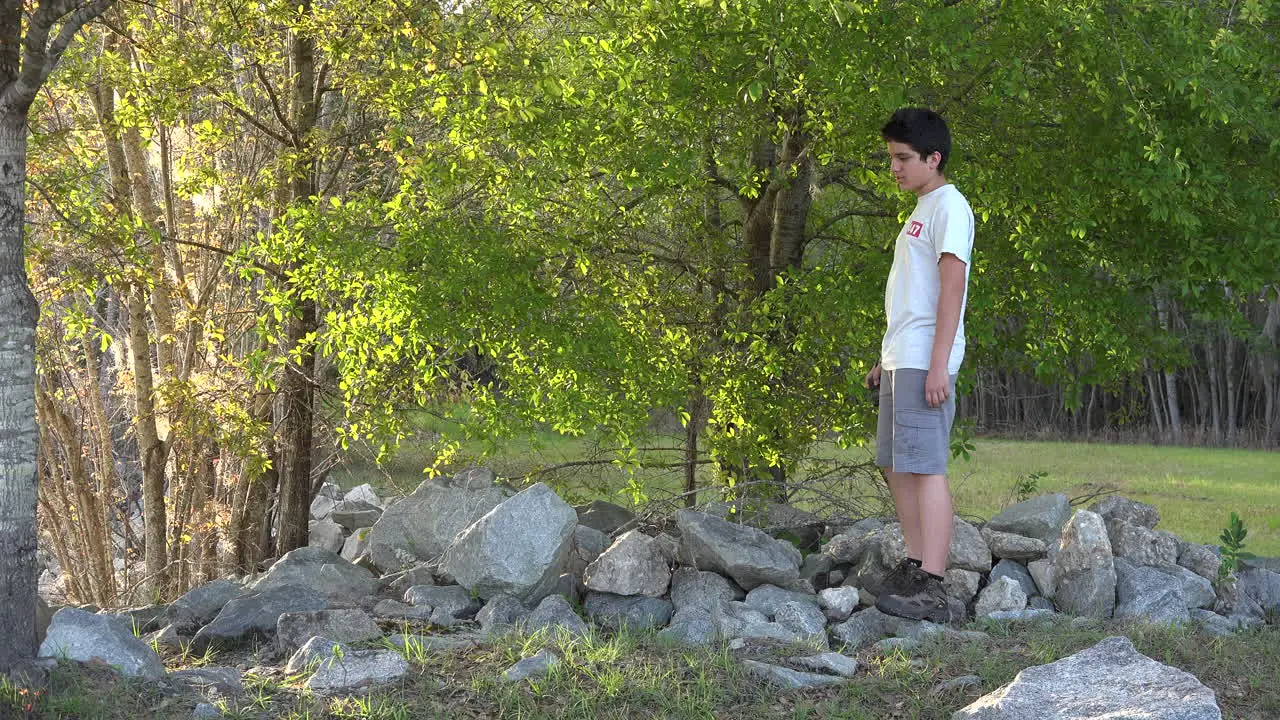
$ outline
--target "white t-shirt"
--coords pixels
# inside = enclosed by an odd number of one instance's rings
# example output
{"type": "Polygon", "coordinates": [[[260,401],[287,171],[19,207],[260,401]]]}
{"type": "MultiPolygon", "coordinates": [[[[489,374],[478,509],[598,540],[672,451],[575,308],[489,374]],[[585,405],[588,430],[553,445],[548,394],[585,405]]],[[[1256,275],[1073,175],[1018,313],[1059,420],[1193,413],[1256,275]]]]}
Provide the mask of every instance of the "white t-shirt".
{"type": "Polygon", "coordinates": [[[953,254],[965,263],[965,289],[960,318],[948,363],[948,374],[955,375],[960,368],[965,351],[964,314],[974,235],[974,216],[966,198],[951,184],[945,184],[918,198],[916,207],[897,237],[893,264],[886,284],[885,301],[887,330],[882,343],[881,367],[888,370],[907,368],[928,370],[934,341],[940,284],[939,262],[943,253],[953,254]]]}

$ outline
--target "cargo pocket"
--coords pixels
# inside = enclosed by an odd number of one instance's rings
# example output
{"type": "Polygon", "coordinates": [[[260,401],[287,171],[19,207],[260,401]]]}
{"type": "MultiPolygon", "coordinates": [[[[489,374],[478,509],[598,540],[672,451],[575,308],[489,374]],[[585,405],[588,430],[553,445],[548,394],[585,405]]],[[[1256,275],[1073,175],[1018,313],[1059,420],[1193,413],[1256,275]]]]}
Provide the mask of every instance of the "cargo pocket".
{"type": "Polygon", "coordinates": [[[894,469],[927,474],[933,472],[935,457],[939,452],[938,445],[944,415],[941,410],[906,408],[895,411],[895,426],[894,469]]]}

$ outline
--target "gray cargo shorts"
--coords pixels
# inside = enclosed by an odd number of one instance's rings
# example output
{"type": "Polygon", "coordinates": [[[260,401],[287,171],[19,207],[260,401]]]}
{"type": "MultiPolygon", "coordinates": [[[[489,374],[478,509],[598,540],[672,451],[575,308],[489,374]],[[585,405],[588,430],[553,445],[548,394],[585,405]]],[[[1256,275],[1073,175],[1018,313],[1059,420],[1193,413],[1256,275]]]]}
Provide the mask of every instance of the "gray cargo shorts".
{"type": "Polygon", "coordinates": [[[955,413],[955,375],[950,377],[950,391],[948,399],[942,406],[933,409],[927,405],[924,388],[927,370],[904,368],[894,371],[882,370],[879,392],[879,414],[877,431],[876,458],[877,465],[899,472],[933,475],[945,474],[950,451],[950,435],[955,413]]]}

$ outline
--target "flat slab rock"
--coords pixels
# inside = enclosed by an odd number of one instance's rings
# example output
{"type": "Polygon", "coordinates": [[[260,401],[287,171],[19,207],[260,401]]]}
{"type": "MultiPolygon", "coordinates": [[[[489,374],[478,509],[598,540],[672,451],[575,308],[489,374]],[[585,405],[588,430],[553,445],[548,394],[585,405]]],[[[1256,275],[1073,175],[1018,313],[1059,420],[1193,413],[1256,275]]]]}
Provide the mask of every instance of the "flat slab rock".
{"type": "Polygon", "coordinates": [[[1092,720],[1098,718],[1128,718],[1148,720],[1222,720],[1213,692],[1188,673],[1160,663],[1137,652],[1127,637],[1108,637],[1091,648],[1053,663],[1024,669],[1011,682],[953,714],[951,720],[1092,720]]]}
{"type": "Polygon", "coordinates": [[[779,666],[752,660],[744,660],[743,663],[749,674],[762,681],[785,688],[792,689],[838,685],[848,682],[848,678],[816,673],[802,672],[779,666]]]}
{"type": "Polygon", "coordinates": [[[332,692],[353,690],[394,681],[409,672],[409,664],[400,653],[388,650],[363,650],[359,651],[345,651],[340,657],[332,655],[321,662],[316,672],[308,681],[305,687],[316,692],[332,692]]]}

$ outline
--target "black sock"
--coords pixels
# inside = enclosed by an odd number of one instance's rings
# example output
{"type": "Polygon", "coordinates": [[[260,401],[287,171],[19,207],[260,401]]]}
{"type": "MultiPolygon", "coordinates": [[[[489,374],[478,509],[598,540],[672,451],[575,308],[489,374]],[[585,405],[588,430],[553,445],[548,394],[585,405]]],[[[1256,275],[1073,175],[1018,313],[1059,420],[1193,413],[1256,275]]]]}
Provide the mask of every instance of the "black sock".
{"type": "Polygon", "coordinates": [[[922,568],[922,561],[908,556],[907,561],[913,565],[918,568],[922,568]]]}
{"type": "Polygon", "coordinates": [[[942,576],[937,575],[926,571],[926,575],[927,574],[931,577],[936,579],[940,582],[944,582],[945,578],[942,576]]]}

